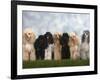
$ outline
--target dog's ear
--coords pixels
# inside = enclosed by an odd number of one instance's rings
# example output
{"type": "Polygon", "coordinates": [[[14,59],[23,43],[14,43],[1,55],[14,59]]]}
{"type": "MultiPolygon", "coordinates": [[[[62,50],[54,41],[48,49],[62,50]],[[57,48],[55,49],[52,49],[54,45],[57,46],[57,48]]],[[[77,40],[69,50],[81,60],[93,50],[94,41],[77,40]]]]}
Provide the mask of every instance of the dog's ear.
{"type": "Polygon", "coordinates": [[[80,39],[77,35],[76,37],[76,44],[79,45],[80,45],[80,39]]]}
{"type": "Polygon", "coordinates": [[[24,31],[23,29],[22,36],[22,43],[25,44],[28,42],[27,39],[27,33],[26,35],[27,31],[26,28],[24,31]]]}
{"type": "Polygon", "coordinates": [[[88,30],[88,44],[90,41],[90,32],[88,30]]]}
{"type": "Polygon", "coordinates": [[[33,33],[32,31],[32,36],[35,40],[36,36],[34,32],[33,33]]]}
{"type": "Polygon", "coordinates": [[[32,38],[31,36],[33,43],[34,43],[36,39],[36,36],[34,32],[32,32],[32,38]]]}
{"type": "Polygon", "coordinates": [[[50,39],[50,43],[53,44],[54,42],[53,35],[50,39]]]}
{"type": "Polygon", "coordinates": [[[83,43],[85,39],[85,34],[84,36],[85,32],[83,32],[81,40],[82,44],[83,43]]]}
{"type": "Polygon", "coordinates": [[[72,40],[70,36],[69,38],[68,45],[71,46],[72,44],[72,40]]]}
{"type": "Polygon", "coordinates": [[[25,44],[26,43],[25,34],[23,30],[22,35],[22,43],[25,44]]]}
{"type": "Polygon", "coordinates": [[[90,41],[90,34],[88,37],[88,44],[90,41]]]}

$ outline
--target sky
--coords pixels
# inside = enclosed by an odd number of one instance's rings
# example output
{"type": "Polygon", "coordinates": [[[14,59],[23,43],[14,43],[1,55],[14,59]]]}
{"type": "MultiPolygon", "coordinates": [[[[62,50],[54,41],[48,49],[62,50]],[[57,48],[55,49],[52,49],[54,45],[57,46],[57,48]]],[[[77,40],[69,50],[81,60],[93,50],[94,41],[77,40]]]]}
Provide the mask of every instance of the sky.
{"type": "Polygon", "coordinates": [[[67,13],[62,12],[64,13],[58,12],[49,12],[41,11],[43,12],[37,11],[31,11],[23,10],[22,13],[22,26],[23,30],[27,28],[32,28],[33,31],[36,35],[38,38],[38,35],[45,34],[47,32],[51,32],[53,34],[56,32],[64,33],[65,32],[69,33],[72,32],[76,32],[78,36],[81,36],[84,30],[89,30],[90,28],[90,14],[80,13],[71,13],[65,12],[67,13]]]}

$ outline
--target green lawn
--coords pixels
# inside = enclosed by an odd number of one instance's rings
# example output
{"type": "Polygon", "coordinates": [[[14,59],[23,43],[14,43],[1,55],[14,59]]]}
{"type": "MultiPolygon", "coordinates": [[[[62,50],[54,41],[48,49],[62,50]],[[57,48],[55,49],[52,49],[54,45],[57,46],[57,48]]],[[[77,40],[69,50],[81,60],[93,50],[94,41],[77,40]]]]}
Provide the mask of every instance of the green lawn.
{"type": "Polygon", "coordinates": [[[30,61],[23,61],[23,67],[24,69],[29,68],[40,68],[53,67],[63,67],[67,66],[65,67],[70,66],[82,66],[89,65],[89,60],[77,60],[73,61],[73,60],[68,59],[66,60],[56,61],[52,60],[48,61],[50,60],[44,60],[30,61]]]}

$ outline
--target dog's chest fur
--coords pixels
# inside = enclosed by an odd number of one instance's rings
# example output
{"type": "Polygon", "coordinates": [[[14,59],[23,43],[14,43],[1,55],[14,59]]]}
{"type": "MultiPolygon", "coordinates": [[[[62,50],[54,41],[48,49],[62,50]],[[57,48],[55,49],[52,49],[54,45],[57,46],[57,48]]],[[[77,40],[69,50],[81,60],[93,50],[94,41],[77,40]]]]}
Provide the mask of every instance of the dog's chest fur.
{"type": "Polygon", "coordinates": [[[33,45],[32,44],[28,44],[28,43],[24,45],[25,50],[30,51],[32,51],[33,47],[33,45]]]}
{"type": "Polygon", "coordinates": [[[47,48],[45,50],[45,60],[51,60],[52,58],[53,47],[54,45],[53,44],[49,44],[47,48]]]}
{"type": "Polygon", "coordinates": [[[89,44],[87,42],[83,42],[81,45],[81,50],[88,51],[89,51],[89,44]]]}

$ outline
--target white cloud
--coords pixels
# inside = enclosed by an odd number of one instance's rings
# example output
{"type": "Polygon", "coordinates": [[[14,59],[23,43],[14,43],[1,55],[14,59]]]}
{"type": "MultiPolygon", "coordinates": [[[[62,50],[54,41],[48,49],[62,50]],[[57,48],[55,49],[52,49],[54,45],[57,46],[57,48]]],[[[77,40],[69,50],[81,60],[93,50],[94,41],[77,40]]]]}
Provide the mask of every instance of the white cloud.
{"type": "Polygon", "coordinates": [[[89,31],[90,25],[90,18],[89,14],[84,14],[68,13],[63,13],[47,12],[41,12],[27,11],[23,11],[23,29],[30,27],[32,27],[34,32],[35,32],[36,35],[44,34],[45,32],[49,31],[53,33],[56,32],[69,32],[67,33],[74,31],[80,36],[82,34],[83,30],[84,30],[88,29],[89,31]]]}

